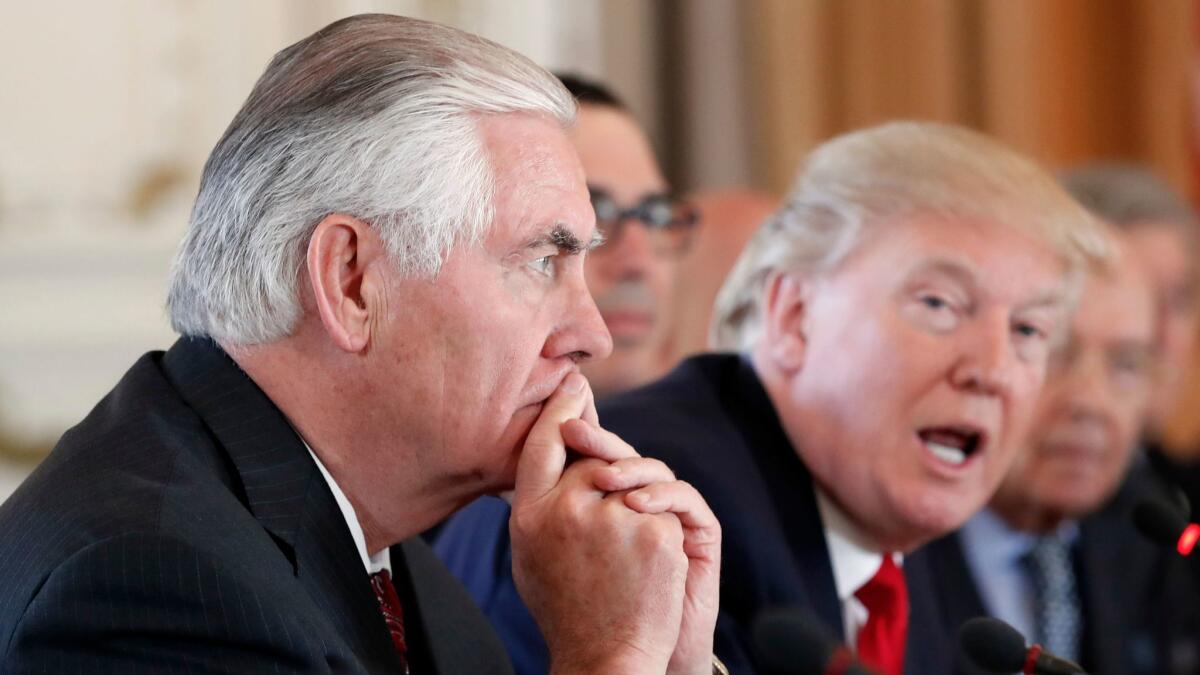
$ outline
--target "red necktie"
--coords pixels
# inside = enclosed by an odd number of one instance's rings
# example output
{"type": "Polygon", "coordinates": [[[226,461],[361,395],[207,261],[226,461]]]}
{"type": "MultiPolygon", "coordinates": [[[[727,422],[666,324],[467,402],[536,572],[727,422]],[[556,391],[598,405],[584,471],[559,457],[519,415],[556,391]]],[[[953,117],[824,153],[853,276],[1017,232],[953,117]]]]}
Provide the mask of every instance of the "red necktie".
{"type": "Polygon", "coordinates": [[[402,607],[396,590],[388,570],[384,569],[371,575],[371,584],[376,596],[382,614],[393,642],[394,647],[400,660],[404,674],[409,672],[407,661],[407,649],[405,639],[402,607]]]}
{"type": "Polygon", "coordinates": [[[857,649],[860,661],[886,675],[902,675],[903,669],[909,610],[906,584],[903,572],[895,565],[892,554],[884,554],[882,564],[874,577],[858,590],[855,595],[868,611],[868,619],[857,635],[857,649]]]}

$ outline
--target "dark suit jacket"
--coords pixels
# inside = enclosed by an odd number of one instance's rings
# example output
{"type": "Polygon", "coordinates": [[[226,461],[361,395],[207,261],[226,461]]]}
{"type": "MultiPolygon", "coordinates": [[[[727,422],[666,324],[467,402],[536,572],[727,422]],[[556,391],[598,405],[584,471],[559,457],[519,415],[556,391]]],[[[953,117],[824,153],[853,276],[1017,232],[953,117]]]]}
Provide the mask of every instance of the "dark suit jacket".
{"type": "MultiPolygon", "coordinates": [[[[338,506],[301,440],[271,401],[212,341],[182,338],[169,352],[144,355],[81,424],[66,433],[51,455],[0,508],[0,666],[1,672],[395,672],[399,665],[360,557],[338,506]]],[[[411,540],[391,549],[394,575],[404,608],[413,673],[509,673],[503,649],[463,590],[420,541],[411,540]]]]}
{"type": "MultiPolygon", "coordinates": [[[[843,631],[842,614],[810,475],[785,436],[771,403],[749,364],[736,355],[704,355],[687,360],[663,380],[600,404],[601,423],[647,456],[663,459],[678,475],[698,488],[723,525],[721,610],[714,649],[734,673],[756,672],[749,647],[751,625],[760,611],[775,606],[809,609],[840,637],[843,631]]],[[[477,505],[446,526],[435,548],[456,574],[466,581],[493,621],[506,621],[504,637],[512,655],[538,653],[531,645],[537,634],[534,626],[520,623],[522,612],[512,586],[503,508],[494,503],[477,505]]],[[[905,561],[911,606],[906,672],[915,675],[936,675],[949,672],[954,654],[930,599],[928,575],[919,558],[905,561]]]]}
{"type": "MultiPolygon", "coordinates": [[[[1076,572],[1084,622],[1081,650],[1081,664],[1091,675],[1193,675],[1200,672],[1200,624],[1196,607],[1200,595],[1193,578],[1188,572],[1186,560],[1145,540],[1132,525],[1131,510],[1141,496],[1162,490],[1145,466],[1136,468],[1114,499],[1102,510],[1080,522],[1080,535],[1074,551],[1076,572]]],[[[931,543],[923,551],[934,579],[934,588],[947,631],[954,631],[967,619],[988,614],[979,588],[967,561],[959,535],[954,533],[931,543]]],[[[964,675],[986,675],[961,655],[955,671],[964,675]]]]}

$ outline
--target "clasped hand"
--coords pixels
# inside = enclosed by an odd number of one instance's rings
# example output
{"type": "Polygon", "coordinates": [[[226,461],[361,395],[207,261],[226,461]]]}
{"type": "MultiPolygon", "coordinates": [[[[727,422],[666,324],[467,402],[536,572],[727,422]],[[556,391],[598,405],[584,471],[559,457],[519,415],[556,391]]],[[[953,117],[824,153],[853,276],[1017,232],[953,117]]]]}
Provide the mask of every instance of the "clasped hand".
{"type": "Polygon", "coordinates": [[[712,642],[718,606],[721,526],[695,488],[677,479],[662,461],[642,457],[618,436],[600,427],[589,387],[581,374],[568,376],[547,402],[529,434],[518,464],[510,526],[515,584],[546,638],[553,673],[682,673],[704,675],[711,673],[712,642]],[[567,448],[585,457],[567,465],[567,448]]]}

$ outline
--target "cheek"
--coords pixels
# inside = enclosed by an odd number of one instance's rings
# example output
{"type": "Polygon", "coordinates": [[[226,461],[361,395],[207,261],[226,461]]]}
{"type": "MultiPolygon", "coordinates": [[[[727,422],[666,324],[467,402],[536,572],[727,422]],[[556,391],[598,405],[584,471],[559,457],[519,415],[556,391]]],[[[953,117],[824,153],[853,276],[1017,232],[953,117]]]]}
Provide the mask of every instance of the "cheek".
{"type": "Polygon", "coordinates": [[[659,261],[650,267],[647,279],[651,292],[662,302],[672,293],[677,265],[674,261],[659,261]]]}
{"type": "Polygon", "coordinates": [[[1016,377],[1009,400],[1007,421],[1011,429],[1010,436],[1014,433],[1021,435],[1029,427],[1037,415],[1039,399],[1043,396],[1045,384],[1045,366],[1031,366],[1022,369],[1016,377]]]}

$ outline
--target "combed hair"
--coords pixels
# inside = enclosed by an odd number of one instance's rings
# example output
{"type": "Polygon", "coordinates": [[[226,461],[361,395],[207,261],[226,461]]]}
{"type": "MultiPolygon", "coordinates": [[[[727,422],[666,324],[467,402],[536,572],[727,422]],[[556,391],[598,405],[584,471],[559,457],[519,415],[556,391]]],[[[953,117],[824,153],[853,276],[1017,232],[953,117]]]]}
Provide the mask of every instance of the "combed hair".
{"type": "Polygon", "coordinates": [[[1030,160],[979,133],[955,126],[925,122],[895,122],[836,137],[815,149],[805,161],[783,206],[762,224],[741,255],[716,299],[710,341],[716,349],[749,350],[757,343],[761,332],[761,304],[765,283],[775,271],[813,275],[830,271],[862,241],[867,230],[914,217],[947,217],[971,221],[1011,224],[1047,242],[1067,262],[1075,291],[1091,259],[1107,258],[1109,246],[1100,223],[1064,192],[1051,175],[1030,160]]]}
{"type": "Polygon", "coordinates": [[[1121,228],[1153,223],[1174,225],[1185,229],[1193,239],[1197,225],[1196,215],[1188,203],[1161,178],[1148,168],[1137,164],[1115,163],[1101,163],[1078,167],[1062,174],[1061,181],[1066,191],[1095,215],[1121,228]]]}
{"type": "Polygon", "coordinates": [[[573,124],[576,104],[557,79],[525,57],[495,43],[446,26],[409,18],[377,14],[354,16],[332,24],[276,54],[206,162],[186,236],[173,263],[167,304],[173,328],[183,335],[206,335],[226,344],[258,344],[291,335],[302,315],[298,285],[312,231],[327,214],[342,213],[364,220],[378,231],[399,271],[415,277],[434,277],[451,247],[479,240],[493,220],[494,173],[478,127],[480,116],[518,112],[543,115],[566,128],[573,124]]]}

